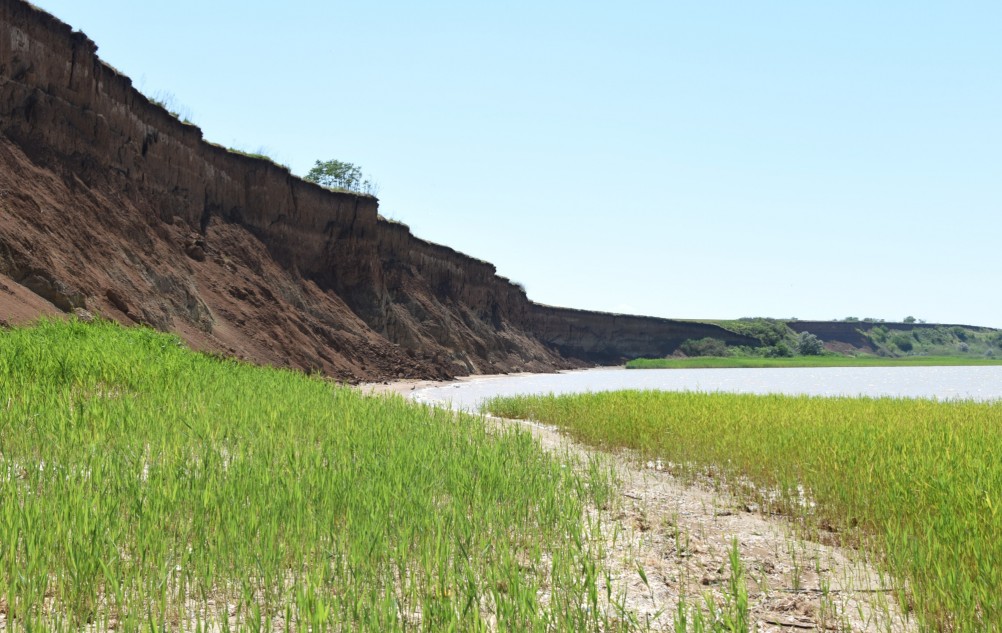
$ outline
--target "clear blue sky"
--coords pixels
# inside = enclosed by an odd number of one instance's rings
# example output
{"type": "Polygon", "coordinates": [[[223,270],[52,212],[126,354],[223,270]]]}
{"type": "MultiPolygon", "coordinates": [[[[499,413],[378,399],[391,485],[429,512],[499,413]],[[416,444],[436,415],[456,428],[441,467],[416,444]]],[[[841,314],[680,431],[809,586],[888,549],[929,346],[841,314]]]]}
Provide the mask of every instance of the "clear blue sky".
{"type": "Polygon", "coordinates": [[[525,284],[531,299],[548,304],[680,318],[790,317],[827,319],[850,316],[956,322],[1002,327],[1002,2],[861,1],[553,2],[336,2],[37,0],[37,4],[92,37],[103,59],[131,77],[144,93],[171,92],[210,141],[271,155],[303,175],[317,159],[337,158],[359,164],[379,184],[382,213],[408,224],[415,234],[495,263],[500,273],[525,284]]]}

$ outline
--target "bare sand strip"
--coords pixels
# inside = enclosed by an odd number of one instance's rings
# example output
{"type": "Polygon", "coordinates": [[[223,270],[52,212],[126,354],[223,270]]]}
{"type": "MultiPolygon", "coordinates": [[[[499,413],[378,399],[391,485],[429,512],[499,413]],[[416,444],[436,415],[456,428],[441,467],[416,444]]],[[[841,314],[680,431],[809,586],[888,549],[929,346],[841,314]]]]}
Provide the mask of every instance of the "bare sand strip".
{"type": "MultiPolygon", "coordinates": [[[[611,580],[612,601],[605,599],[606,581],[602,579],[603,608],[615,609],[614,602],[624,606],[641,622],[649,622],[653,630],[673,630],[680,596],[689,607],[705,603],[708,596],[718,605],[725,603],[730,569],[727,556],[736,538],[744,570],[754,631],[840,631],[893,632],[918,630],[914,620],[906,618],[896,599],[900,587],[868,563],[866,552],[804,540],[789,519],[765,514],[706,484],[688,485],[660,468],[659,464],[641,461],[626,452],[608,453],[577,444],[551,427],[523,421],[484,416],[502,429],[514,425],[530,430],[546,450],[581,464],[597,458],[613,469],[621,485],[620,499],[609,507],[591,511],[601,520],[602,537],[606,542],[604,564],[611,580]],[[637,569],[644,569],[646,583],[637,569]]],[[[409,395],[422,388],[455,384],[407,380],[359,386],[364,393],[409,395]]]]}

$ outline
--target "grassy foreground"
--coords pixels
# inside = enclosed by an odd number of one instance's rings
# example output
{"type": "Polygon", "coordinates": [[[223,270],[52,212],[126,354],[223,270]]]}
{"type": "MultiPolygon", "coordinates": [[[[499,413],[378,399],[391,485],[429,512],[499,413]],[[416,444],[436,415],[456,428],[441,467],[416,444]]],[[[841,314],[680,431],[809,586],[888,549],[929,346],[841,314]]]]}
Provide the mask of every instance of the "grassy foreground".
{"type": "Polygon", "coordinates": [[[483,628],[585,630],[606,626],[596,605],[597,545],[583,517],[586,503],[603,503],[612,483],[596,466],[588,477],[548,456],[526,431],[489,431],[482,420],[409,404],[398,398],[367,398],[317,378],[192,353],[172,336],[105,323],[43,323],[28,329],[0,330],[0,616],[9,630],[206,630],[365,630],[483,628]]]}
{"type": "Polygon", "coordinates": [[[486,407],[497,415],[538,420],[559,426],[581,441],[604,447],[629,447],[646,457],[662,459],[683,475],[706,475],[768,508],[802,518],[810,528],[833,530],[849,543],[861,543],[901,582],[900,605],[913,605],[924,630],[981,631],[1002,629],[1002,469],[1002,403],[947,402],[897,399],[831,398],[652,392],[614,392],[573,396],[521,397],[492,400],[486,407]]]}
{"type": "Polygon", "coordinates": [[[832,355],[822,356],[800,356],[780,358],[734,356],[730,357],[708,357],[641,359],[630,360],[626,364],[626,369],[742,368],[798,368],[821,367],[889,367],[922,366],[963,366],[1002,365],[1002,359],[993,359],[958,356],[918,356],[896,357],[861,356],[857,357],[832,355]]]}

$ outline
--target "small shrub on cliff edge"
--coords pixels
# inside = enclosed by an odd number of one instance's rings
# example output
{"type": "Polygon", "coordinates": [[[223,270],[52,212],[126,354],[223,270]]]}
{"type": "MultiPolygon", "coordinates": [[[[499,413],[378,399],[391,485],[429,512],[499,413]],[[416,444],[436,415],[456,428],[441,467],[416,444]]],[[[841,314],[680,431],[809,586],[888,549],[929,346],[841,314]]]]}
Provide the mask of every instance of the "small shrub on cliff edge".
{"type": "Polygon", "coordinates": [[[350,163],[332,159],[327,161],[317,160],[313,168],[304,176],[304,180],[318,184],[326,188],[370,195],[377,195],[378,187],[374,182],[364,177],[360,167],[350,163]]]}

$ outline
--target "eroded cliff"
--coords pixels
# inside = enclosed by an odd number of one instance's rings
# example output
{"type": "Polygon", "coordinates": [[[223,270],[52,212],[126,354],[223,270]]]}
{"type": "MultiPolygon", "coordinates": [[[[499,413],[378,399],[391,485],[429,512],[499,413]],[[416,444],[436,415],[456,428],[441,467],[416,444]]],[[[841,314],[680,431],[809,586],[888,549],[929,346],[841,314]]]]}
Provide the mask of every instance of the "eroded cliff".
{"type": "Polygon", "coordinates": [[[175,331],[195,347],[273,364],[323,371],[340,378],[434,377],[519,370],[549,370],[642,355],[665,355],[686,338],[717,336],[741,345],[752,342],[713,326],[641,317],[628,317],[533,305],[519,287],[498,276],[493,265],[414,237],[405,226],[383,220],[373,197],[332,192],[297,178],[282,167],[205,142],[198,127],[183,123],[134,89],[130,80],[99,60],[94,42],[55,18],[21,0],[0,0],[0,317],[12,323],[47,313],[78,312],[175,331]]]}

